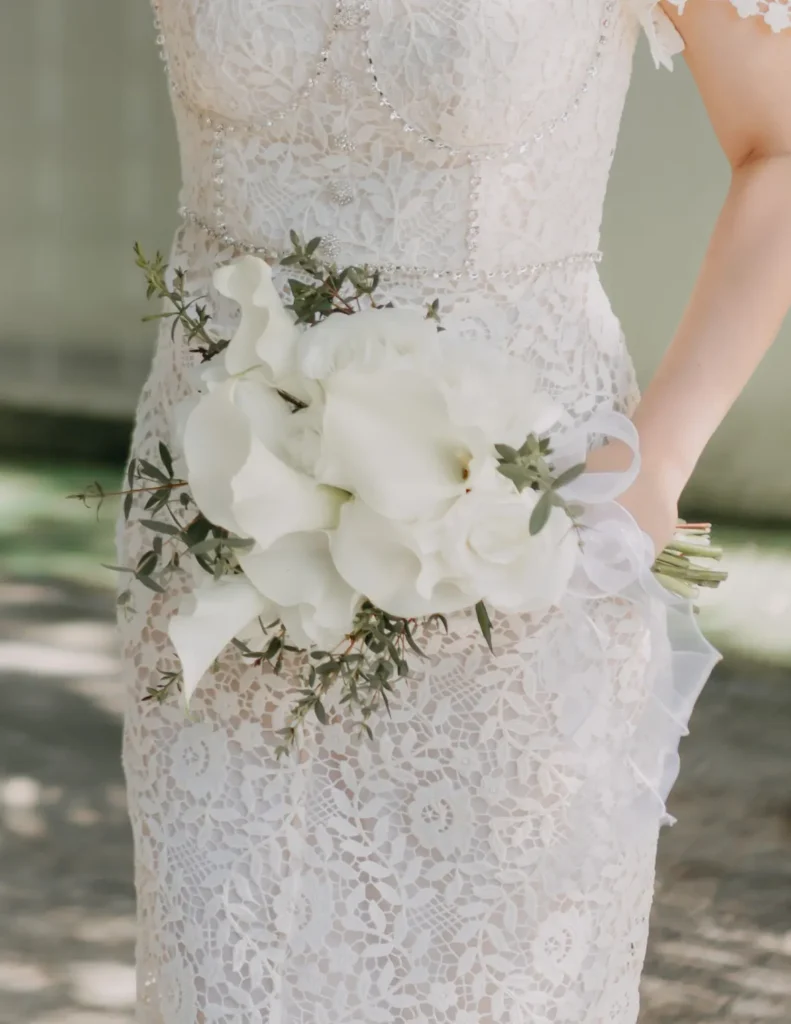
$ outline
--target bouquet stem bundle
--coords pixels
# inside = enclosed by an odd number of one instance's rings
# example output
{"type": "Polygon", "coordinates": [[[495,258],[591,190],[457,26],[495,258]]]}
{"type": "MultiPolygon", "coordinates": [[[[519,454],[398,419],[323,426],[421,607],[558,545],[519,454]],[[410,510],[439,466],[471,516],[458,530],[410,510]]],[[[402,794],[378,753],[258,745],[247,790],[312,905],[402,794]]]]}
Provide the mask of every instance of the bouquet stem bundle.
{"type": "Polygon", "coordinates": [[[652,568],[659,581],[670,591],[682,597],[694,599],[698,595],[700,587],[714,588],[727,579],[727,570],[709,567],[704,563],[719,562],[723,556],[723,549],[711,543],[711,523],[688,523],[681,521],[678,525],[674,537],[658,556],[652,568]]]}

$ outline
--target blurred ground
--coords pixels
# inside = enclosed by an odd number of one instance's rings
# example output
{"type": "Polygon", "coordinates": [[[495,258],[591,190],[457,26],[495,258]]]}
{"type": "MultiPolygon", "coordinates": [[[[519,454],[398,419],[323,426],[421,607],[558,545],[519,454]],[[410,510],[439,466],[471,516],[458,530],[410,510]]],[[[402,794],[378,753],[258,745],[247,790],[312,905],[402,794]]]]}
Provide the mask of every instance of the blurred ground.
{"type": "MultiPolygon", "coordinates": [[[[100,520],[63,497],[99,475],[111,487],[118,473],[63,465],[36,470],[0,466],[0,591],[0,1024],[132,1024],[134,995],[131,849],[119,759],[121,693],[117,673],[110,576],[97,565],[112,560],[112,511],[100,520]]],[[[642,1024],[771,1024],[791,1020],[791,542],[783,533],[764,533],[756,545],[744,531],[726,531],[732,583],[703,609],[710,635],[730,655],[705,690],[683,749],[683,771],[671,804],[679,823],[663,833],[651,945],[645,977],[642,1024]]]]}

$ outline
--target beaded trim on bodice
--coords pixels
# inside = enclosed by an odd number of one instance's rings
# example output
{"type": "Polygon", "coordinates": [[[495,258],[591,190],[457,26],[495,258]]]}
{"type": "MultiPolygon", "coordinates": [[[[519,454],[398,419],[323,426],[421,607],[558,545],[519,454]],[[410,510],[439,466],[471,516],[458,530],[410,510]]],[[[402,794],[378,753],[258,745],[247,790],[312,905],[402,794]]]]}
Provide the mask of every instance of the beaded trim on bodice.
{"type": "MultiPolygon", "coordinates": [[[[404,33],[405,80],[416,79],[408,96],[399,79],[390,83],[381,37],[383,23],[396,25],[405,6],[426,33],[450,34],[448,61],[455,61],[448,5],[415,0],[304,0],[317,16],[314,37],[319,47],[314,56],[290,39],[305,76],[263,113],[229,98],[217,74],[205,85],[200,57],[202,0],[153,0],[163,61],[168,71],[184,157],[183,218],[225,247],[274,257],[286,247],[289,229],[323,237],[325,258],[376,265],[390,274],[437,277],[527,277],[569,263],[599,261],[598,232],[605,189],[633,48],[621,45],[624,32],[634,38],[635,20],[625,16],[621,0],[563,0],[549,20],[559,51],[534,50],[528,17],[514,0],[502,0],[504,23],[518,34],[505,76],[495,66],[499,51],[481,58],[490,77],[480,93],[473,79],[460,82],[459,99],[444,97],[445,113],[421,108],[421,93],[437,88],[434,75],[410,33],[404,33]],[[565,71],[560,91],[533,86],[535,103],[521,101],[521,83],[530,60],[550,65],[563,57],[562,31],[565,7],[590,39],[589,48],[575,47],[580,56],[572,77],[565,71]],[[490,120],[484,111],[501,80],[507,97],[490,120]],[[393,164],[401,165],[403,194],[393,195],[393,164]],[[575,174],[557,175],[560,162],[576,168],[575,174]]],[[[240,32],[256,33],[259,15],[248,11],[240,32]]],[[[240,78],[253,80],[265,72],[239,62],[240,78]]],[[[475,8],[478,0],[454,8],[453,18],[475,8]]]]}

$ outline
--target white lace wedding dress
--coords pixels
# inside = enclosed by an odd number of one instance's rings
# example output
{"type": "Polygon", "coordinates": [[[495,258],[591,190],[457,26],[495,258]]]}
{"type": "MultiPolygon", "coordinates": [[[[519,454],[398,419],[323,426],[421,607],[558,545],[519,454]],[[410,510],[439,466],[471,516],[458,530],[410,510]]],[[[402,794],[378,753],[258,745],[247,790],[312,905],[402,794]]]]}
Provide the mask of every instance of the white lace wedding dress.
{"type": "MultiPolygon", "coordinates": [[[[158,596],[140,588],[133,617],[123,621],[128,690],[124,756],[136,843],[140,985],[138,1021],[156,1024],[634,1024],[652,894],[656,842],[687,716],[716,656],[682,616],[651,599],[569,600],[543,618],[498,619],[496,655],[488,654],[470,617],[456,616],[449,636],[430,638],[431,661],[400,689],[391,718],[376,722],[374,743],[358,741],[343,723],[312,727],[299,759],[276,761],[274,735],[292,701],[287,681],[245,666],[231,649],[199,689],[194,722],[178,707],[140,702],[174,662],[165,627],[180,595],[158,596]]],[[[669,63],[681,40],[651,0],[156,0],[157,13],[183,156],[183,223],[172,252],[195,294],[207,292],[220,330],[231,328],[235,311],[210,291],[212,268],[245,250],[275,254],[287,245],[288,229],[325,238],[325,252],[342,263],[365,262],[382,267],[382,293],[402,307],[439,299],[444,320],[535,365],[543,382],[577,420],[606,405],[629,411],[637,399],[631,363],[596,269],[601,211],[640,23],[658,62],[669,63]]],[[[173,440],[172,410],[192,388],[194,356],[164,329],[139,411],[132,451],[153,456],[158,438],[173,440]]],[[[791,6],[774,0],[730,0],[742,15],[759,14],[777,30],[791,23],[791,6]]],[[[150,543],[134,513],[120,540],[126,563],[150,543]]]]}

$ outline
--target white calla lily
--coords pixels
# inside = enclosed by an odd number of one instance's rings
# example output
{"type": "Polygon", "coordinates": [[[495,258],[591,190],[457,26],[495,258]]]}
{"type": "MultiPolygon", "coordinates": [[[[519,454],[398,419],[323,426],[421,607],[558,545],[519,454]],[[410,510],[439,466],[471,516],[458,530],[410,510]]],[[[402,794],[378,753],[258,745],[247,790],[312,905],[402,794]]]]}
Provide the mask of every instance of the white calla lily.
{"type": "Polygon", "coordinates": [[[280,458],[303,472],[312,473],[319,455],[321,423],[323,412],[323,392],[318,385],[316,399],[305,407],[294,410],[258,368],[225,383],[228,397],[247,420],[254,435],[280,458]]]}
{"type": "Polygon", "coordinates": [[[283,441],[291,427],[291,408],[259,370],[254,370],[229,381],[223,386],[228,397],[246,420],[253,435],[272,450],[279,453],[282,449],[283,441]]]}
{"type": "Polygon", "coordinates": [[[248,627],[251,622],[259,616],[276,617],[274,605],[247,581],[239,577],[228,577],[218,580],[213,580],[197,588],[185,598],[179,610],[170,620],[168,633],[182,667],[184,698],[188,703],[201,680],[212,664],[231,640],[248,627]]]}
{"type": "Polygon", "coordinates": [[[340,509],[348,497],[336,488],[317,484],[313,478],[293,468],[275,454],[256,437],[250,439],[248,459],[232,479],[233,515],[241,530],[241,535],[253,538],[264,551],[286,534],[316,530],[331,529],[337,525],[340,509]]]}
{"type": "Polygon", "coordinates": [[[383,517],[361,502],[353,500],[342,508],[339,527],[329,535],[333,560],[341,575],[352,588],[363,594],[375,605],[391,614],[410,618],[439,613],[452,613],[474,604],[478,597],[459,586],[437,554],[430,525],[422,528],[396,522],[383,517]]]}
{"type": "Polygon", "coordinates": [[[236,473],[241,470],[249,457],[252,435],[249,423],[232,401],[233,382],[228,382],[201,398],[192,408],[187,417],[183,433],[183,454],[192,497],[203,515],[214,524],[237,534],[243,532],[233,512],[234,495],[231,483],[236,473]]]}
{"type": "Polygon", "coordinates": [[[360,311],[351,316],[333,315],[301,334],[298,345],[298,360],[300,370],[305,377],[323,380],[344,369],[352,367],[358,370],[379,369],[386,365],[394,367],[402,357],[412,355],[421,360],[436,359],[438,338],[436,323],[426,319],[424,315],[414,310],[385,308],[360,311]]]}
{"type": "Polygon", "coordinates": [[[472,454],[449,419],[444,401],[433,381],[420,373],[409,370],[361,372],[349,368],[334,375],[325,382],[326,392],[321,452],[316,471],[319,480],[357,495],[376,512],[396,520],[431,519],[442,513],[450,500],[464,492],[465,476],[472,454]]]}
{"type": "Polygon", "coordinates": [[[241,321],[224,354],[224,362],[229,375],[238,374],[263,363],[269,368],[273,382],[278,384],[294,372],[299,331],[291,314],[285,308],[273,283],[271,267],[262,259],[252,256],[245,257],[219,268],[214,273],[214,286],[220,294],[238,303],[241,308],[241,321]]]}
{"type": "Polygon", "coordinates": [[[263,549],[285,534],[305,530],[332,528],[337,523],[339,507],[347,497],[335,489],[318,484],[312,477],[291,465],[292,456],[300,457],[306,469],[317,457],[318,442],[316,420],[321,411],[308,409],[294,413],[272,387],[255,372],[220,383],[198,401],[189,413],[184,431],[184,455],[190,487],[198,508],[214,524],[243,537],[253,537],[263,549]]]}
{"type": "Polygon", "coordinates": [[[306,647],[317,645],[325,649],[332,649],[350,632],[361,597],[340,576],[331,558],[327,533],[321,532],[302,532],[283,537],[266,550],[241,555],[239,561],[244,573],[257,589],[278,606],[280,618],[286,626],[290,642],[306,647]]]}

